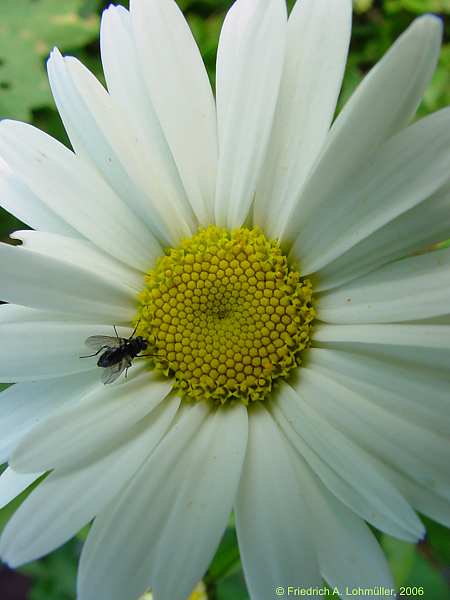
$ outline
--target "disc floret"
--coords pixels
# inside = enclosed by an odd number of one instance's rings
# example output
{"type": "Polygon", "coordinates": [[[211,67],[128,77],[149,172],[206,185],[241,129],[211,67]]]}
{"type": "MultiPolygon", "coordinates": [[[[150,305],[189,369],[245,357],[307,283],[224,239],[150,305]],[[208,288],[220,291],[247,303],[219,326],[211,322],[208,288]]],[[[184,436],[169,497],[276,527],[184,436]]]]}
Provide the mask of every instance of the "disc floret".
{"type": "Polygon", "coordinates": [[[311,282],[301,278],[298,272],[290,269],[277,241],[267,239],[259,229],[240,228],[232,231],[214,226],[209,226],[166,253],[146,276],[146,285],[139,298],[139,334],[147,339],[156,356],[153,360],[156,368],[174,376],[176,386],[185,398],[223,403],[234,399],[246,403],[261,400],[270,392],[275,381],[301,364],[303,352],[310,346],[311,328],[314,315],[311,282]]]}

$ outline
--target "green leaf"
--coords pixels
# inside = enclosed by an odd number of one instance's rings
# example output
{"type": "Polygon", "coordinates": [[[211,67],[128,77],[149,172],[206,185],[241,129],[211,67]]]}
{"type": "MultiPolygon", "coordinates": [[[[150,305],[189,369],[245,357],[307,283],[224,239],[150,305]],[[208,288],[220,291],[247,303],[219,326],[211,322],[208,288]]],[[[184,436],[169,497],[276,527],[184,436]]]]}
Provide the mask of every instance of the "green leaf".
{"type": "Polygon", "coordinates": [[[23,501],[27,494],[23,493],[25,494],[18,497],[4,507],[4,508],[0,509],[0,533],[1,533],[9,520],[20,505],[23,501]]]}
{"type": "MultiPolygon", "coordinates": [[[[8,504],[0,510],[0,535],[10,518],[23,502],[31,493],[44,479],[47,475],[43,475],[43,476],[33,483],[25,490],[18,496],[8,504]]],[[[1,469],[5,469],[7,465],[3,465],[1,469]]]]}
{"type": "Polygon", "coordinates": [[[383,535],[381,541],[382,547],[386,554],[393,574],[396,587],[400,592],[400,596],[405,598],[422,597],[428,600],[441,600],[448,597],[448,587],[444,576],[445,570],[443,565],[436,561],[429,544],[428,540],[418,545],[411,544],[383,535]]]}
{"type": "Polygon", "coordinates": [[[450,540],[448,528],[435,522],[423,516],[422,519],[427,531],[426,541],[434,561],[441,564],[443,567],[450,564],[450,540]]]}
{"type": "Polygon", "coordinates": [[[215,600],[249,600],[249,596],[242,573],[237,573],[232,576],[226,578],[218,583],[215,587],[215,595],[213,596],[215,600]]]}
{"type": "Polygon", "coordinates": [[[204,579],[206,583],[211,582],[215,582],[226,577],[235,570],[240,568],[240,560],[238,547],[236,533],[234,528],[228,528],[225,532],[220,545],[204,579]]]}
{"type": "Polygon", "coordinates": [[[410,598],[419,597],[419,591],[422,587],[424,591],[423,597],[427,600],[443,600],[449,597],[448,586],[443,574],[423,556],[417,551],[413,568],[405,585],[406,588],[412,588],[409,594],[407,589],[405,590],[410,598]],[[418,590],[418,593],[414,593],[414,589],[418,590]]]}
{"type": "Polygon", "coordinates": [[[416,549],[415,545],[399,540],[393,538],[383,534],[381,544],[387,556],[396,586],[398,587],[406,583],[416,560],[416,549]]]}
{"type": "Polygon", "coordinates": [[[242,571],[235,528],[230,526],[225,532],[220,545],[204,579],[211,597],[215,600],[249,600],[248,594],[242,571]]]}
{"type": "Polygon", "coordinates": [[[72,540],[53,553],[42,559],[29,564],[21,568],[19,571],[28,576],[32,579],[33,583],[31,591],[29,595],[29,600],[47,600],[51,599],[66,600],[75,600],[76,579],[77,565],[80,548],[78,543],[72,540]]]}
{"type": "Polygon", "coordinates": [[[76,539],[79,541],[84,543],[87,539],[91,526],[90,522],[89,524],[85,525],[76,535],[76,539]]]}
{"type": "Polygon", "coordinates": [[[57,46],[62,50],[74,49],[83,46],[98,36],[99,19],[97,15],[81,16],[79,11],[85,6],[85,0],[10,0],[1,0],[0,17],[0,118],[6,117],[27,120],[31,120],[31,110],[53,104],[44,67],[44,61],[53,46],[57,46]]]}
{"type": "Polygon", "coordinates": [[[11,232],[23,229],[28,229],[28,227],[22,223],[17,219],[6,211],[0,207],[0,242],[6,242],[11,244],[12,240],[8,238],[11,232]]]}

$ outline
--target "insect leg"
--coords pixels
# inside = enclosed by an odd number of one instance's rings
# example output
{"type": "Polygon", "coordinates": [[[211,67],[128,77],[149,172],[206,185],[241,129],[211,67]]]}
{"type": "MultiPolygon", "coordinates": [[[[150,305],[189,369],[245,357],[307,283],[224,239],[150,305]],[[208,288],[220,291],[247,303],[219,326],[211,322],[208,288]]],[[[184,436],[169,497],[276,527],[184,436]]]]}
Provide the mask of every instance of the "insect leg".
{"type": "Polygon", "coordinates": [[[109,347],[107,346],[102,346],[96,353],[89,355],[80,356],[79,358],[85,358],[92,357],[96,356],[105,349],[109,347]]]}

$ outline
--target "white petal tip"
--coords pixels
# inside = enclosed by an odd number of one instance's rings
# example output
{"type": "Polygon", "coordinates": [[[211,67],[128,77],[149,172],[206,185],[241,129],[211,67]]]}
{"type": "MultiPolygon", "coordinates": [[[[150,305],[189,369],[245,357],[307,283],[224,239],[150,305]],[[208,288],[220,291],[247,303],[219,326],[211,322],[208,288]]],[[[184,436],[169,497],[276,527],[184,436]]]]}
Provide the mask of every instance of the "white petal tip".
{"type": "Polygon", "coordinates": [[[14,570],[22,566],[28,562],[31,562],[28,560],[21,560],[20,558],[12,556],[8,556],[8,552],[0,552],[0,560],[5,564],[11,569],[14,570]]]}
{"type": "Polygon", "coordinates": [[[58,48],[58,47],[55,46],[51,51],[49,56],[49,60],[61,57],[62,59],[62,55],[58,48]]]}
{"type": "Polygon", "coordinates": [[[3,533],[0,539],[0,562],[6,564],[10,568],[14,569],[18,565],[13,561],[9,555],[8,546],[8,540],[4,532],[3,533]]]}
{"type": "Polygon", "coordinates": [[[417,516],[417,526],[415,535],[413,541],[416,543],[422,541],[423,541],[426,536],[426,529],[424,525],[421,520],[417,516]]]}
{"type": "Polygon", "coordinates": [[[63,57],[61,53],[57,47],[54,47],[51,51],[47,60],[47,69],[51,68],[51,67],[61,63],[63,61],[63,57]]]}
{"type": "Polygon", "coordinates": [[[440,16],[433,14],[429,13],[421,16],[415,19],[412,26],[420,27],[428,30],[436,35],[442,37],[443,33],[443,29],[444,25],[443,20],[440,16]]]}
{"type": "Polygon", "coordinates": [[[426,536],[426,531],[423,525],[420,522],[420,527],[415,524],[405,529],[400,533],[399,531],[395,532],[390,532],[386,531],[386,533],[403,541],[408,543],[415,544],[421,542],[426,536]]]}
{"type": "Polygon", "coordinates": [[[109,4],[103,11],[101,17],[101,22],[103,26],[104,21],[109,18],[117,11],[114,10],[118,7],[112,4],[109,4]]]}
{"type": "Polygon", "coordinates": [[[126,8],[121,5],[117,5],[110,3],[102,13],[102,18],[106,13],[111,14],[127,14],[128,12],[126,8]]]}

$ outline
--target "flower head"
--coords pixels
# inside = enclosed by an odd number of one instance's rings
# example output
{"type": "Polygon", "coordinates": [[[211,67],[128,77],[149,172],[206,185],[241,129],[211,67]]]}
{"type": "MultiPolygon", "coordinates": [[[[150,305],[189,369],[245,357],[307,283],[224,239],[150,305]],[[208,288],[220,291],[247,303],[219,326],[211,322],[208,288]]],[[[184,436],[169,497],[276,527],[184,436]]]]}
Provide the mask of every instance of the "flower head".
{"type": "Polygon", "coordinates": [[[35,230],[14,233],[23,246],[0,245],[1,298],[0,327],[3,342],[0,379],[13,385],[0,395],[0,453],[10,466],[0,477],[1,505],[41,479],[7,525],[0,542],[1,557],[13,567],[49,553],[94,519],[81,559],[78,588],[79,600],[135,600],[151,589],[156,600],[186,600],[206,570],[234,507],[241,555],[251,600],[272,599],[276,586],[332,586],[393,587],[384,556],[365,522],[401,539],[416,542],[425,532],[415,510],[449,525],[450,497],[448,433],[450,250],[425,251],[450,236],[450,111],[446,109],[410,125],[436,64],[442,32],[441,20],[429,15],[414,22],[361,84],[333,122],[348,50],[351,19],[351,0],[299,0],[288,18],[284,0],[237,0],[226,16],[219,42],[215,98],[191,32],[174,0],[131,0],[130,11],[112,5],[103,15],[100,46],[108,92],[81,63],[54,50],[48,62],[49,81],[73,151],[30,126],[6,120],[0,122],[0,203],[35,230]],[[114,367],[114,377],[102,378],[102,370],[114,367]],[[86,359],[85,340],[97,354],[86,359]]]}
{"type": "Polygon", "coordinates": [[[301,356],[309,346],[314,310],[312,304],[311,283],[301,280],[297,272],[291,270],[277,242],[269,242],[259,230],[242,228],[230,232],[222,228],[211,226],[184,242],[158,261],[155,269],[147,275],[145,288],[140,297],[141,304],[138,313],[138,329],[155,350],[155,366],[167,374],[173,373],[175,386],[185,399],[216,402],[220,404],[235,400],[241,401],[245,404],[263,400],[272,391],[275,381],[301,364],[301,356]]]}

